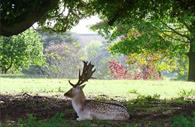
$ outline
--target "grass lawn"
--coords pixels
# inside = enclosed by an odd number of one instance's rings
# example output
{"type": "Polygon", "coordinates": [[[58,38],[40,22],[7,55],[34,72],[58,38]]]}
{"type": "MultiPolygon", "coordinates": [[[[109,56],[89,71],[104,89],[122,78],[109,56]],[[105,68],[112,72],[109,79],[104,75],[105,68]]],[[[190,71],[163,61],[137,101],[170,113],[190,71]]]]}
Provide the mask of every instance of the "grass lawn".
{"type": "MultiPolygon", "coordinates": [[[[171,81],[150,81],[118,80],[90,80],[84,89],[87,97],[95,99],[105,99],[107,100],[112,99],[121,100],[127,108],[129,113],[132,117],[130,121],[123,122],[113,121],[83,121],[81,122],[75,121],[76,115],[71,106],[71,103],[63,97],[63,93],[67,91],[70,87],[67,79],[55,79],[33,78],[6,78],[0,77],[0,115],[6,121],[0,122],[0,126],[36,127],[67,127],[71,126],[78,127],[145,127],[193,127],[195,124],[195,102],[191,99],[187,100],[184,98],[180,98],[181,96],[190,97],[195,97],[195,82],[171,81]],[[20,93],[27,93],[31,96],[24,96],[20,93]],[[18,94],[23,96],[13,96],[18,94]],[[28,114],[32,114],[28,118],[28,114]],[[19,122],[17,118],[21,118],[19,122]]],[[[70,81],[76,82],[76,80],[72,80],[70,81]]]]}
{"type": "MultiPolygon", "coordinates": [[[[154,94],[160,95],[161,98],[165,98],[167,99],[174,98],[180,96],[181,92],[183,91],[187,92],[191,90],[195,90],[195,83],[193,82],[175,81],[145,81],[137,80],[139,81],[127,80],[90,80],[87,84],[84,90],[87,96],[92,96],[105,95],[110,97],[111,98],[116,98],[120,96],[120,98],[129,100],[130,99],[134,99],[138,94],[147,96],[148,95],[156,95],[154,94]]],[[[24,78],[0,78],[0,93],[3,94],[17,94],[26,92],[34,95],[38,94],[39,95],[63,95],[63,93],[67,91],[70,87],[70,86],[67,79],[56,79],[24,78]]]]}

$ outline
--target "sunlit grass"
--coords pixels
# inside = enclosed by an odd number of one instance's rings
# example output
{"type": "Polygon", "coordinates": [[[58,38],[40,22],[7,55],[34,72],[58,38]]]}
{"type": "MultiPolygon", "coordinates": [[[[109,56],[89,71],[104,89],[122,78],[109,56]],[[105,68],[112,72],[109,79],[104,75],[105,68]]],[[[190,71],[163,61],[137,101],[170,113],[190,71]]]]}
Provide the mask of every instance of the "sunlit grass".
{"type": "MultiPolygon", "coordinates": [[[[124,103],[133,119],[132,118],[132,122],[104,121],[97,121],[99,120],[91,121],[84,121],[80,122],[73,120],[65,119],[68,117],[64,117],[64,112],[62,112],[62,116],[58,114],[48,119],[37,119],[34,117],[25,118],[18,121],[10,122],[0,122],[0,126],[43,126],[47,127],[59,126],[63,126],[67,127],[72,126],[78,127],[82,126],[89,127],[110,126],[123,127],[135,127],[145,125],[150,126],[165,127],[165,122],[169,122],[167,124],[175,127],[180,124],[185,125],[187,122],[189,125],[193,124],[194,117],[185,117],[175,116],[174,119],[172,117],[158,120],[151,120],[149,121],[142,118],[141,121],[136,117],[139,113],[152,115],[154,113],[160,113],[169,111],[173,110],[170,104],[174,103],[178,105],[180,104],[187,103],[187,101],[185,102],[184,99],[180,98],[173,100],[158,100],[158,97],[167,99],[180,97],[182,93],[182,95],[191,95],[195,96],[195,82],[171,81],[147,81],[137,80],[139,81],[131,80],[90,80],[87,84],[84,90],[88,97],[100,97],[96,99],[102,99],[101,97],[105,97],[105,99],[111,98],[125,100],[131,100],[124,102],[124,103]],[[159,104],[154,105],[153,101],[159,104]],[[138,96],[139,96],[136,100],[135,98],[138,96]],[[104,95],[106,96],[99,96],[104,95]]],[[[27,78],[0,78],[0,94],[10,94],[14,95],[24,93],[35,95],[45,95],[49,96],[54,95],[62,96],[63,98],[63,93],[67,91],[71,87],[68,83],[68,79],[61,79],[27,78]]],[[[70,81],[76,82],[76,80],[72,80],[70,81]]]]}
{"type": "MultiPolygon", "coordinates": [[[[175,81],[148,81],[136,80],[138,81],[132,80],[90,80],[87,84],[84,90],[87,96],[93,96],[104,95],[108,96],[112,98],[117,98],[117,96],[121,96],[119,97],[125,99],[130,99],[134,98],[138,95],[156,95],[154,94],[160,95],[161,98],[166,98],[168,99],[172,98],[177,97],[179,96],[181,91],[186,91],[195,90],[195,83],[193,82],[175,81]]],[[[51,95],[63,95],[63,92],[66,92],[70,87],[70,86],[67,79],[54,79],[34,78],[0,78],[0,93],[3,94],[19,94],[23,92],[29,93],[34,95],[37,94],[42,95],[40,94],[51,95]]],[[[76,83],[76,80],[72,80],[73,82],[75,81],[76,83]]]]}

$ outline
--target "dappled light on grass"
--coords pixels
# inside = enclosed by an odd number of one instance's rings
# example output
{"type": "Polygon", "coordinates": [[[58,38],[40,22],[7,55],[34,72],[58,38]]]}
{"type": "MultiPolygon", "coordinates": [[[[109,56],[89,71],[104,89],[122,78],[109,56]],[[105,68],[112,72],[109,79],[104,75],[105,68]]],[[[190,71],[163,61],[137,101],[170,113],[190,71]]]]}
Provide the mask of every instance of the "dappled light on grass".
{"type": "MultiPolygon", "coordinates": [[[[22,126],[35,125],[40,125],[47,126],[51,125],[62,126],[67,126],[74,125],[75,127],[80,126],[93,127],[114,126],[118,127],[125,126],[130,126],[130,127],[146,125],[151,126],[170,126],[173,122],[176,126],[178,123],[178,118],[174,123],[171,118],[181,115],[191,114],[195,109],[195,103],[194,99],[195,93],[195,82],[171,81],[157,81],[113,80],[90,80],[84,90],[88,99],[110,102],[120,101],[122,103],[126,106],[131,117],[129,121],[124,122],[114,121],[89,121],[77,122],[76,120],[77,116],[73,109],[69,100],[62,95],[71,87],[68,84],[68,80],[64,79],[54,79],[32,78],[7,78],[0,78],[0,94],[1,92],[0,100],[1,122],[7,126],[8,124],[22,126]],[[32,114],[30,118],[28,114],[32,114]]],[[[188,116],[188,121],[191,122],[191,116],[188,116]]],[[[76,82],[76,80],[71,80],[72,82],[76,82]]]]}
{"type": "MultiPolygon", "coordinates": [[[[120,102],[126,106],[131,117],[129,121],[96,121],[84,121],[80,122],[76,121],[77,116],[73,109],[71,105],[70,100],[65,99],[61,99],[53,97],[33,96],[26,94],[14,96],[0,95],[0,99],[1,101],[0,105],[1,115],[1,123],[5,125],[11,124],[12,127],[16,125],[21,126],[32,126],[32,127],[40,125],[43,126],[55,126],[57,127],[74,125],[75,127],[84,126],[88,127],[111,126],[121,127],[125,126],[132,126],[132,127],[137,125],[141,126],[142,124],[147,125],[151,125],[155,126],[156,125],[164,127],[166,124],[171,126],[172,122],[176,125],[178,124],[180,117],[177,118],[178,115],[187,115],[188,123],[191,124],[192,120],[190,119],[194,119],[193,114],[192,114],[195,108],[195,101],[188,99],[187,100],[182,97],[176,99],[168,100],[160,100],[158,95],[152,96],[141,96],[136,99],[128,101],[124,101],[120,102]]],[[[103,98],[102,96],[97,99],[104,102],[115,101],[105,96],[103,98]]],[[[183,120],[185,117],[182,117],[183,120]]]]}

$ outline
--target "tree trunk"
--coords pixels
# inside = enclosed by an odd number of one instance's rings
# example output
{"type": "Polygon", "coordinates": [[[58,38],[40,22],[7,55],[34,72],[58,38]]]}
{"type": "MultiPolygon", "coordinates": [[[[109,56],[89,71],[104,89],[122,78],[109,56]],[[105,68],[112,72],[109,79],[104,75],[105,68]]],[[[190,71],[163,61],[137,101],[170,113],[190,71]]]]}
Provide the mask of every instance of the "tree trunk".
{"type": "Polygon", "coordinates": [[[188,56],[189,60],[189,68],[188,77],[188,81],[195,81],[195,52],[189,52],[188,56]]]}
{"type": "Polygon", "coordinates": [[[188,55],[189,61],[189,68],[188,77],[188,81],[195,81],[195,20],[193,21],[192,22],[192,23],[190,27],[191,28],[190,33],[191,33],[190,48],[188,55]]]}

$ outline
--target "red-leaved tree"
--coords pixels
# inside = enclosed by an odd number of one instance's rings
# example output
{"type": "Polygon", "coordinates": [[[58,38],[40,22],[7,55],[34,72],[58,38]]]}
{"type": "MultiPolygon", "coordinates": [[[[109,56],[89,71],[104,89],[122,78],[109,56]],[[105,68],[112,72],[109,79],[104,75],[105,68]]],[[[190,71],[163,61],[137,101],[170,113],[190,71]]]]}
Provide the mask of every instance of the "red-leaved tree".
{"type": "Polygon", "coordinates": [[[110,61],[109,62],[109,68],[113,77],[117,79],[126,79],[127,77],[126,78],[127,74],[127,71],[125,67],[121,64],[114,60],[110,61]]]}
{"type": "Polygon", "coordinates": [[[109,62],[109,68],[112,76],[116,79],[124,79],[139,80],[144,79],[142,80],[154,79],[158,80],[162,79],[160,73],[156,71],[154,67],[149,65],[145,66],[141,66],[141,71],[138,71],[134,73],[127,72],[129,71],[121,64],[114,60],[113,60],[109,62]]]}

